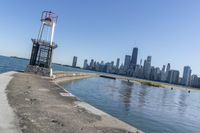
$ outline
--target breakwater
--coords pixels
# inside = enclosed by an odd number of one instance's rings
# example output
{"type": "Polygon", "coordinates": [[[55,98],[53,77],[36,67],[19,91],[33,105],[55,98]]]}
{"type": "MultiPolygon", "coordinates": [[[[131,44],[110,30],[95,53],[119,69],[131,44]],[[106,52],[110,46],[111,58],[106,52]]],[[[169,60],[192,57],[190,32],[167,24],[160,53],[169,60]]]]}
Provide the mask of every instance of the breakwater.
{"type": "Polygon", "coordinates": [[[13,78],[10,82],[7,87],[7,95],[9,103],[14,110],[15,114],[16,114],[19,121],[19,126],[22,132],[28,133],[31,132],[42,132],[46,133],[65,132],[72,132],[76,133],[80,132],[85,133],[106,132],[110,133],[114,132],[118,133],[123,133],[130,132],[135,133],[142,132],[135,128],[111,116],[104,112],[99,110],[88,104],[79,100],[75,96],[71,95],[61,87],[56,84],[65,81],[60,79],[64,79],[66,81],[91,77],[97,75],[77,74],[63,74],[59,73],[55,79],[50,79],[36,75],[24,73],[16,73],[13,78]]]}

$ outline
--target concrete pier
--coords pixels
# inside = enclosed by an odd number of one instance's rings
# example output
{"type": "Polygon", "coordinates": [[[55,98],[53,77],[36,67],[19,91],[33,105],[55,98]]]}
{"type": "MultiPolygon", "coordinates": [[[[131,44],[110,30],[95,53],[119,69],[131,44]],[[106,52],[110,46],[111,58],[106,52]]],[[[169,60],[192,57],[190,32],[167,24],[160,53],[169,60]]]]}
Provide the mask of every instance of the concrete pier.
{"type": "MultiPolygon", "coordinates": [[[[72,73],[57,75],[56,80],[49,79],[36,75],[24,73],[15,73],[13,78],[8,78],[11,80],[7,87],[7,93],[8,101],[6,101],[8,106],[8,102],[14,110],[14,113],[10,113],[10,121],[17,121],[19,122],[18,126],[14,126],[15,124],[12,125],[17,133],[19,127],[23,133],[87,133],[142,133],[139,130],[131,126],[92,106],[86,103],[79,100],[68,92],[64,90],[61,86],[57,85],[58,83],[66,81],[78,79],[91,77],[97,75],[77,74],[72,73]],[[13,119],[15,114],[17,115],[17,119],[13,119]]],[[[2,77],[3,79],[6,77],[2,77]]],[[[0,128],[0,132],[2,131],[0,128]]],[[[8,83],[9,81],[5,82],[8,83]]]]}
{"type": "Polygon", "coordinates": [[[0,74],[0,133],[21,133],[20,128],[19,130],[18,123],[16,117],[16,116],[13,111],[13,110],[8,103],[7,95],[6,92],[6,88],[9,83],[13,77],[12,75],[16,72],[7,72],[9,73],[0,74]]]}

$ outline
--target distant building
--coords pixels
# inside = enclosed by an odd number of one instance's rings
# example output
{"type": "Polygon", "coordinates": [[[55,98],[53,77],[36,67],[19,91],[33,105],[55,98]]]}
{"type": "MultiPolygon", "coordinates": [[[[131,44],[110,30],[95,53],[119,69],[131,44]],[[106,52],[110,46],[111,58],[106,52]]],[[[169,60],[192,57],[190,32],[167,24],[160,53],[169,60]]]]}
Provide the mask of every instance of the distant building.
{"type": "Polygon", "coordinates": [[[165,72],[165,65],[163,65],[162,70],[162,72],[165,72]]]}
{"type": "Polygon", "coordinates": [[[148,56],[146,60],[144,62],[143,73],[143,77],[146,79],[150,79],[151,65],[151,56],[148,56]]]}
{"type": "Polygon", "coordinates": [[[159,81],[161,80],[161,71],[159,67],[156,67],[155,70],[155,75],[154,80],[159,81]]]}
{"type": "Polygon", "coordinates": [[[151,68],[149,79],[152,80],[156,79],[155,78],[156,71],[153,65],[151,68]]]}
{"type": "Polygon", "coordinates": [[[91,59],[90,64],[89,68],[90,66],[90,69],[92,69],[94,68],[94,59],[91,59]]]}
{"type": "Polygon", "coordinates": [[[191,73],[192,70],[191,69],[189,66],[185,66],[184,69],[183,73],[182,84],[188,86],[190,81],[191,73]]]}
{"type": "Polygon", "coordinates": [[[137,63],[138,49],[139,48],[133,48],[133,50],[131,60],[127,70],[127,75],[130,76],[134,76],[135,71],[137,63]]]}
{"type": "Polygon", "coordinates": [[[150,56],[148,56],[147,59],[147,63],[150,64],[151,67],[151,61],[152,57],[150,56]]]}
{"type": "Polygon", "coordinates": [[[113,69],[114,65],[114,61],[111,61],[111,66],[113,69]]]}
{"type": "Polygon", "coordinates": [[[88,65],[87,61],[89,60],[85,59],[84,61],[83,68],[86,69],[87,69],[88,65]]]}
{"type": "Polygon", "coordinates": [[[133,74],[134,77],[136,77],[140,78],[141,67],[143,66],[140,65],[136,65],[135,70],[133,74]]]}
{"type": "Polygon", "coordinates": [[[177,70],[169,70],[168,72],[167,81],[168,83],[177,84],[179,83],[179,71],[177,70]]]}
{"type": "Polygon", "coordinates": [[[119,68],[120,60],[121,59],[117,58],[116,66],[117,70],[119,68]]]}
{"type": "Polygon", "coordinates": [[[142,59],[140,59],[140,64],[138,65],[142,66],[142,59]]]}
{"type": "Polygon", "coordinates": [[[125,55],[124,70],[125,68],[127,70],[130,64],[131,58],[131,56],[129,55],[125,55]]]}
{"type": "Polygon", "coordinates": [[[161,78],[160,76],[161,79],[159,80],[163,82],[166,81],[166,73],[162,71],[161,72],[161,78]]]}
{"type": "MultiPolygon", "coordinates": [[[[169,62],[167,65],[166,72],[166,76],[165,74],[166,78],[167,78],[168,77],[168,73],[169,73],[171,66],[169,62]]],[[[167,79],[166,79],[166,80],[167,80],[167,79]]]]}
{"type": "Polygon", "coordinates": [[[160,81],[164,82],[165,80],[166,82],[166,74],[165,70],[166,66],[164,65],[163,64],[162,71],[160,73],[160,81]]]}
{"type": "Polygon", "coordinates": [[[72,66],[75,67],[76,67],[77,63],[77,57],[75,55],[73,58],[72,66]]]}
{"type": "Polygon", "coordinates": [[[200,84],[198,79],[199,79],[197,75],[192,75],[191,78],[191,84],[189,84],[193,87],[199,87],[200,84]]]}
{"type": "Polygon", "coordinates": [[[129,68],[130,66],[131,68],[131,69],[135,70],[135,68],[137,64],[138,48],[134,47],[136,48],[133,48],[131,60],[129,68]]]}
{"type": "Polygon", "coordinates": [[[167,65],[166,71],[168,72],[169,71],[171,66],[169,62],[167,65]]]}
{"type": "Polygon", "coordinates": [[[152,65],[149,78],[151,80],[160,81],[161,79],[161,71],[159,67],[154,68],[152,65]]]}
{"type": "Polygon", "coordinates": [[[92,70],[96,70],[96,69],[97,64],[95,60],[93,66],[92,70]]]}
{"type": "MultiPolygon", "coordinates": [[[[105,65],[105,69],[106,71],[104,72],[111,73],[112,71],[112,63],[106,63],[105,65]]],[[[113,64],[114,64],[114,63],[113,62],[113,64]]]]}
{"type": "Polygon", "coordinates": [[[123,75],[127,74],[126,73],[124,69],[124,65],[122,64],[121,63],[118,74],[123,75]]]}

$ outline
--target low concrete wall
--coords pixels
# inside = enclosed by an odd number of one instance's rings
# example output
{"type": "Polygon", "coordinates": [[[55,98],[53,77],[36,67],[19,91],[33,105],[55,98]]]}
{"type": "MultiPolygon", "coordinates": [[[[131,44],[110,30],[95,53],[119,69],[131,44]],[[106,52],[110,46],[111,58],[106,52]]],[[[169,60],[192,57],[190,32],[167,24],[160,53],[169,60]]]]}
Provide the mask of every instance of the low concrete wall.
{"type": "Polygon", "coordinates": [[[85,73],[71,72],[58,72],[53,74],[56,75],[54,76],[56,77],[51,80],[56,83],[66,82],[68,81],[81,79],[94,77],[98,77],[98,76],[97,74],[85,73]]]}

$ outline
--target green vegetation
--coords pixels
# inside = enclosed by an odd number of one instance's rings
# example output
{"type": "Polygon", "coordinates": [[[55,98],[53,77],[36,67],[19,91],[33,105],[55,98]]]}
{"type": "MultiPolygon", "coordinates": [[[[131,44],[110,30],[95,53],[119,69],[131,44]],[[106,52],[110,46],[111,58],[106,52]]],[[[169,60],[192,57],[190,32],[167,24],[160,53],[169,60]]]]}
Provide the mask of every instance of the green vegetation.
{"type": "Polygon", "coordinates": [[[137,79],[137,82],[139,82],[144,85],[156,87],[165,88],[165,86],[161,84],[149,81],[138,81],[137,79]]]}

